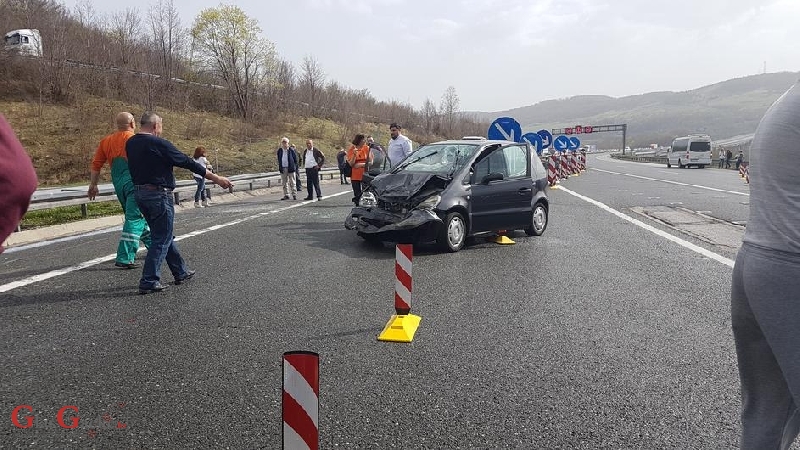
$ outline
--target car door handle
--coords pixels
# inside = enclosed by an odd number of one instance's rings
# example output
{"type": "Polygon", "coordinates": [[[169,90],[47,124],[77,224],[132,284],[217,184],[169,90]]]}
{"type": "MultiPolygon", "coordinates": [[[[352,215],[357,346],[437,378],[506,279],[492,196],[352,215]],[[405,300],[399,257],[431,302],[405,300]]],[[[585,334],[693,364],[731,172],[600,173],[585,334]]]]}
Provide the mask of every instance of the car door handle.
{"type": "Polygon", "coordinates": [[[521,195],[524,195],[529,193],[533,191],[532,190],[531,188],[522,188],[517,192],[521,195]]]}

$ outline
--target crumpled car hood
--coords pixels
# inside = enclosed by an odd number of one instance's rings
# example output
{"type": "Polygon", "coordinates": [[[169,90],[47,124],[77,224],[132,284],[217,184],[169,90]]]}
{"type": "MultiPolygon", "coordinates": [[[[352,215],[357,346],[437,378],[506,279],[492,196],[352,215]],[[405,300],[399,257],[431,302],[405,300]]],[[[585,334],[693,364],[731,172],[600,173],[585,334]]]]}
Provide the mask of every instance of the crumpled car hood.
{"type": "Polygon", "coordinates": [[[370,188],[379,198],[392,199],[406,199],[410,200],[420,194],[425,197],[443,191],[452,180],[435,174],[423,173],[401,172],[392,174],[384,174],[372,180],[370,188]]]}

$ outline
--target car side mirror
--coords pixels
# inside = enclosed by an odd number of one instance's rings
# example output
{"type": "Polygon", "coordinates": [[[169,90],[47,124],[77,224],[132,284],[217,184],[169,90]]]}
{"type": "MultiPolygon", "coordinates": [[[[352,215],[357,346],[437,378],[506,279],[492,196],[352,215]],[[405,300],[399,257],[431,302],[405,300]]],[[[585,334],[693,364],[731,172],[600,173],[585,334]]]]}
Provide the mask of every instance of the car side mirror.
{"type": "Polygon", "coordinates": [[[496,173],[491,173],[487,175],[482,178],[481,183],[485,185],[491,183],[489,182],[503,180],[504,178],[503,174],[495,172],[496,173]]]}

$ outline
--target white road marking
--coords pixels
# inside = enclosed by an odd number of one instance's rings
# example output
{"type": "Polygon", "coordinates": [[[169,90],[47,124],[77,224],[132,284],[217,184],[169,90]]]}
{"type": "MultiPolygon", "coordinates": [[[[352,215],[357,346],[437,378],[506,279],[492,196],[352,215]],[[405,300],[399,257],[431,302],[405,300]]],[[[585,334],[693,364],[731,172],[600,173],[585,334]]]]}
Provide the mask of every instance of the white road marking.
{"type": "Polygon", "coordinates": [[[657,179],[643,176],[631,174],[626,173],[626,174],[623,175],[627,176],[652,181],[657,181],[657,179]]]}
{"type": "MultiPolygon", "coordinates": [[[[1,285],[0,286],[0,293],[10,291],[14,289],[80,270],[116,259],[116,254],[111,254],[105,256],[86,261],[73,266],[55,270],[45,273],[36,275],[1,285]]],[[[222,224],[214,225],[205,229],[197,230],[174,238],[176,242],[190,237],[194,237],[208,232],[217,230],[271,214],[274,214],[315,202],[313,200],[292,204],[289,206],[257,214],[222,224]]],[[[326,196],[327,198],[334,197],[353,192],[351,191],[345,191],[337,193],[326,196]]],[[[87,235],[99,234],[96,231],[87,235]]],[[[140,252],[145,250],[143,247],[140,252]]]]}
{"type": "Polygon", "coordinates": [[[620,218],[630,222],[667,240],[674,242],[683,247],[693,251],[703,256],[721,263],[731,268],[734,266],[734,261],[730,259],[713,252],[680,238],[647,224],[612,208],[600,202],[572,191],[561,186],[559,190],[567,193],[596,206],[620,218]]]}
{"type": "Polygon", "coordinates": [[[657,180],[663,182],[678,185],[685,186],[689,186],[689,184],[685,183],[668,180],[663,180],[657,180]]]}
{"type": "Polygon", "coordinates": [[[620,173],[606,170],[596,168],[592,168],[592,170],[593,170],[605,173],[616,175],[620,175],[620,173]]]}

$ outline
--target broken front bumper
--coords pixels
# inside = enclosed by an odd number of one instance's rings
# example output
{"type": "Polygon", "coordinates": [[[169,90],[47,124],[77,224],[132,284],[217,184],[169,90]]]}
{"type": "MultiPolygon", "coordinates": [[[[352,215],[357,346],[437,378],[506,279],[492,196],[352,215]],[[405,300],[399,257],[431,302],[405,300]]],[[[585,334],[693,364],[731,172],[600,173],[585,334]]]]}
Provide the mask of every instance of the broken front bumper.
{"type": "Polygon", "coordinates": [[[376,208],[370,208],[354,207],[345,221],[345,228],[358,231],[360,234],[382,240],[403,243],[413,243],[435,241],[439,231],[443,225],[443,220],[432,210],[412,210],[405,214],[396,214],[376,208]]]}

